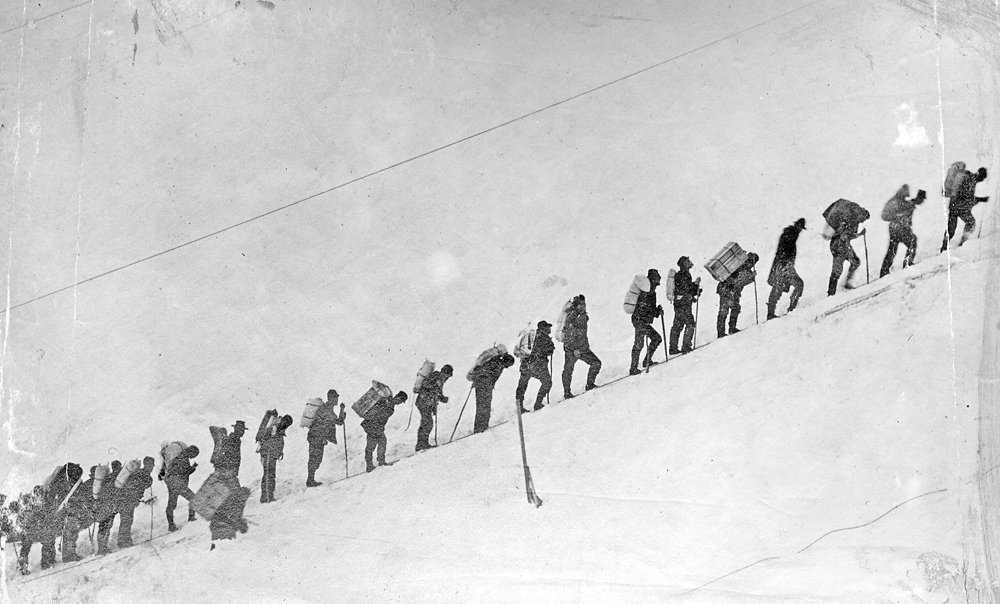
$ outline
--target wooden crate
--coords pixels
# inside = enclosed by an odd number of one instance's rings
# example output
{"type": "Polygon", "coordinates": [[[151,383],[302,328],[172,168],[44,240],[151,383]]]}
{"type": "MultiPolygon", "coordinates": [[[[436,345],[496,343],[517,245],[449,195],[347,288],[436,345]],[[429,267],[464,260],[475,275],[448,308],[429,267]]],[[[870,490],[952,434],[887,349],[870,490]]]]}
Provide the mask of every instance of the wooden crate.
{"type": "Polygon", "coordinates": [[[748,253],[741,248],[737,242],[730,242],[725,246],[703,266],[717,281],[723,281],[733,274],[737,270],[749,259],[748,253]]]}

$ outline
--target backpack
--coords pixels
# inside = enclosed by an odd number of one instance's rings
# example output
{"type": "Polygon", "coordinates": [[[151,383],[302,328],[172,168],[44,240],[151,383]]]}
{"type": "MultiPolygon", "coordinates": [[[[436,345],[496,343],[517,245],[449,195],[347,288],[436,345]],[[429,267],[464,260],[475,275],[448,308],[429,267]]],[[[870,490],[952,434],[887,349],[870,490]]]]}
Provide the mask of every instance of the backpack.
{"type": "Polygon", "coordinates": [[[213,465],[217,462],[221,444],[223,440],[228,434],[228,432],[225,428],[216,426],[210,426],[209,428],[213,441],[213,452],[210,461],[213,465]]]}
{"type": "Polygon", "coordinates": [[[573,304],[573,298],[564,304],[560,312],[555,326],[554,339],[559,342],[563,342],[565,324],[568,312],[573,304]]]}
{"type": "Polygon", "coordinates": [[[96,467],[94,474],[93,491],[94,498],[96,498],[102,490],[103,484],[110,471],[109,466],[101,464],[96,467]]]}
{"type": "Polygon", "coordinates": [[[305,428],[310,428],[314,421],[317,411],[325,402],[320,398],[312,398],[307,401],[300,424],[300,427],[305,428]]]}
{"type": "Polygon", "coordinates": [[[965,177],[966,163],[959,161],[952,164],[947,172],[942,191],[943,196],[950,198],[956,195],[965,177]]]}
{"type": "Polygon", "coordinates": [[[474,378],[473,371],[495,357],[501,356],[507,353],[506,345],[502,344],[495,344],[490,348],[482,352],[478,357],[472,369],[467,374],[467,380],[471,382],[474,378]]]}
{"type": "Polygon", "coordinates": [[[160,451],[162,463],[162,466],[159,475],[161,478],[166,475],[167,470],[174,459],[184,450],[188,448],[188,445],[180,441],[174,441],[170,443],[162,443],[160,451]]]}
{"type": "Polygon", "coordinates": [[[414,385],[413,391],[416,395],[419,393],[424,381],[435,369],[435,363],[429,360],[425,360],[417,374],[414,385]]]}
{"type": "Polygon", "coordinates": [[[530,327],[530,323],[528,327],[521,331],[518,337],[518,342],[513,351],[513,355],[520,359],[527,359],[531,354],[536,335],[536,328],[530,327]]]}
{"type": "Polygon", "coordinates": [[[352,405],[352,409],[361,417],[365,419],[367,415],[376,404],[381,400],[392,396],[392,391],[385,385],[373,379],[371,388],[359,399],[352,405]]]}
{"type": "Polygon", "coordinates": [[[647,276],[636,275],[627,292],[623,305],[623,309],[625,313],[630,315],[634,313],[638,298],[640,293],[650,291],[651,285],[647,276]]]}
{"type": "Polygon", "coordinates": [[[677,273],[675,269],[670,269],[667,274],[667,277],[664,285],[665,289],[664,295],[667,301],[672,304],[674,300],[674,296],[675,278],[677,273]]]}
{"type": "Polygon", "coordinates": [[[130,460],[124,464],[117,477],[114,484],[119,489],[123,488],[131,475],[138,470],[142,466],[138,460],[130,460]]]}

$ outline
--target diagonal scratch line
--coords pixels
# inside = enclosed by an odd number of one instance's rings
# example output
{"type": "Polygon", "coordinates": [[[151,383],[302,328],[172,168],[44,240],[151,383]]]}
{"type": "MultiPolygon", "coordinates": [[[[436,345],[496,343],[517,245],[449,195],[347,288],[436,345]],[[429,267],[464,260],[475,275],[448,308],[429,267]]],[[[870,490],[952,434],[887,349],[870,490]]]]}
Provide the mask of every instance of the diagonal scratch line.
{"type": "MultiPolygon", "coordinates": [[[[76,5],[74,5],[33,20],[36,23],[88,4],[93,4],[94,0],[86,0],[86,1],[76,5]]],[[[11,32],[26,28],[29,22],[26,18],[26,12],[25,10],[23,17],[24,22],[20,25],[0,32],[0,36],[4,35],[11,32]]]]}
{"type": "Polygon", "coordinates": [[[615,85],[702,50],[763,26],[824,1],[814,0],[806,4],[736,32],[712,41],[626,75],[509,120],[363,175],[252,217],[190,240],[172,247],[98,274],[85,279],[6,308],[0,312],[7,313],[15,309],[55,295],[89,282],[115,273],[257,221],[277,213],[383,173],[472,140],[526,119],[615,85]]]}
{"type": "MultiPolygon", "coordinates": [[[[871,521],[855,526],[841,528],[832,530],[825,533],[815,540],[793,554],[795,555],[800,554],[831,534],[844,531],[854,530],[868,526],[880,520],[897,509],[915,500],[932,495],[942,493],[947,491],[947,489],[939,489],[934,491],[921,494],[906,500],[894,506],[884,513],[871,521]]],[[[678,595],[684,596],[704,588],[730,576],[743,571],[761,563],[780,559],[785,556],[772,556],[764,558],[745,566],[730,572],[704,584],[682,593],[678,595]]]]}

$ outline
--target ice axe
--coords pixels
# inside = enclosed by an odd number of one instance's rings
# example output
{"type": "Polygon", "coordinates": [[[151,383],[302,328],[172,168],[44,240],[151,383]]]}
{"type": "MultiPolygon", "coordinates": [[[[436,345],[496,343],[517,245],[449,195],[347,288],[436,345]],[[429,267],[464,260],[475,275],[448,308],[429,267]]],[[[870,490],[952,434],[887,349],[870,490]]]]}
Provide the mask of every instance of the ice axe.
{"type": "Polygon", "coordinates": [[[453,440],[465,408],[471,396],[474,387],[475,386],[471,387],[463,405],[460,410],[460,413],[457,420],[450,438],[449,443],[453,440]]]}

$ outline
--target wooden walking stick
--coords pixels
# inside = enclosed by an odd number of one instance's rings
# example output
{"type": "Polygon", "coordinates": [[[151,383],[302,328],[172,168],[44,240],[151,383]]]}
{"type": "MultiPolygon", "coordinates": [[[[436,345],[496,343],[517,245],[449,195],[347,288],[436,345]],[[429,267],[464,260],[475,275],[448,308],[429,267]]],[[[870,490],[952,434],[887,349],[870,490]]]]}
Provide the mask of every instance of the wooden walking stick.
{"type": "Polygon", "coordinates": [[[347,437],[346,426],[346,422],[344,425],[344,439],[345,461],[345,478],[349,478],[348,452],[347,437]]]}
{"type": "Polygon", "coordinates": [[[526,452],[520,404],[515,399],[516,412],[517,416],[520,442],[525,480],[525,488],[528,502],[536,507],[542,506],[542,501],[535,491],[529,467],[526,460],[526,452]]]}
{"type": "Polygon", "coordinates": [[[460,410],[460,413],[457,420],[450,438],[449,443],[453,440],[459,424],[463,413],[470,398],[474,387],[470,387],[470,390],[464,403],[460,410]]]}
{"type": "Polygon", "coordinates": [[[757,285],[756,276],[755,274],[754,281],[755,303],[755,320],[757,325],[759,325],[759,305],[757,285]]]}
{"type": "Polygon", "coordinates": [[[870,283],[869,262],[868,257],[868,253],[866,233],[866,229],[862,231],[862,235],[864,244],[865,257],[866,273],[866,283],[870,283]]]}

